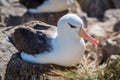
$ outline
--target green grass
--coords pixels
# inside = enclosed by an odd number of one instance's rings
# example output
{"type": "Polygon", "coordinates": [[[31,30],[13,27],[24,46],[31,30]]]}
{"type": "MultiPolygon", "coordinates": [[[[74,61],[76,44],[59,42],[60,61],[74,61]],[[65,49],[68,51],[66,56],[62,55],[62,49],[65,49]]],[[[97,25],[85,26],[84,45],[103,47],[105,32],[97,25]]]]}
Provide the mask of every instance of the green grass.
{"type": "Polygon", "coordinates": [[[95,61],[91,63],[87,62],[87,60],[85,59],[83,59],[80,65],[79,65],[77,70],[71,70],[65,69],[67,70],[62,71],[58,69],[54,69],[52,72],[62,77],[66,80],[120,80],[120,58],[117,59],[112,61],[108,61],[108,62],[107,64],[99,65],[98,66],[97,61],[95,61]]]}
{"type": "Polygon", "coordinates": [[[100,76],[99,74],[99,78],[101,78],[101,77],[105,80],[120,80],[120,58],[117,59],[108,63],[107,66],[103,69],[104,73],[100,76]]]}

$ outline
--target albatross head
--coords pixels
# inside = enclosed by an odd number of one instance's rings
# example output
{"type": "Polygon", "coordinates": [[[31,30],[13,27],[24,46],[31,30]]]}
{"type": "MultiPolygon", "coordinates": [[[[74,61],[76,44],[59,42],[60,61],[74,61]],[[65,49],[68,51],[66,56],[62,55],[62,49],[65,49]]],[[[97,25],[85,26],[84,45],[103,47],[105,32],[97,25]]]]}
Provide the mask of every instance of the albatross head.
{"type": "Polygon", "coordinates": [[[63,39],[67,38],[67,40],[71,38],[71,39],[74,38],[75,39],[76,38],[80,39],[80,37],[82,37],[87,40],[89,41],[94,45],[95,45],[96,48],[98,45],[98,41],[93,38],[85,31],[84,24],[81,18],[78,16],[74,14],[67,14],[65,15],[59,19],[57,26],[58,26],[58,37],[62,37],[63,39]]]}

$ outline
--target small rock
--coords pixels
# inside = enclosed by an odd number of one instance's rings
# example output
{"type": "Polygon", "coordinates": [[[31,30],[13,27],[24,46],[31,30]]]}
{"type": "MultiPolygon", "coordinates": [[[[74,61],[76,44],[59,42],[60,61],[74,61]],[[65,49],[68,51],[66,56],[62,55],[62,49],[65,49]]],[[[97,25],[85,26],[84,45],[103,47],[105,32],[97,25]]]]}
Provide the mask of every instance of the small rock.
{"type": "Polygon", "coordinates": [[[117,22],[116,22],[113,28],[114,31],[116,32],[120,32],[120,21],[119,21],[117,22]]]}
{"type": "Polygon", "coordinates": [[[108,58],[112,55],[120,55],[120,34],[119,33],[115,35],[110,38],[106,41],[106,43],[102,49],[103,55],[104,55],[103,59],[104,61],[108,59],[106,58],[108,58]]]}
{"type": "Polygon", "coordinates": [[[11,6],[9,2],[7,1],[9,0],[0,0],[0,5],[10,7],[11,6]]]}
{"type": "Polygon", "coordinates": [[[98,24],[94,24],[96,25],[92,25],[94,26],[92,27],[91,28],[88,32],[92,35],[96,37],[106,37],[106,33],[104,29],[100,26],[98,24]]]}
{"type": "Polygon", "coordinates": [[[110,58],[112,60],[114,60],[120,58],[120,55],[111,55],[110,58]]]}
{"type": "Polygon", "coordinates": [[[117,14],[120,14],[120,9],[108,9],[110,10],[106,10],[104,14],[104,20],[107,21],[109,20],[116,21],[120,20],[120,15],[117,14]]]}

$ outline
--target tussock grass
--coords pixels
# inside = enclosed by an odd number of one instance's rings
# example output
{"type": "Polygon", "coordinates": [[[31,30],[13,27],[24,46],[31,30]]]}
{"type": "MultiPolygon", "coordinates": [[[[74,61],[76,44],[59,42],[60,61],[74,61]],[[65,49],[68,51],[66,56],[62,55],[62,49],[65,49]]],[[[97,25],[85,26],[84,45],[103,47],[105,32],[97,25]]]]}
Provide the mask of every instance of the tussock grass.
{"type": "Polygon", "coordinates": [[[67,69],[63,71],[62,71],[58,69],[56,69],[52,70],[53,73],[58,75],[62,77],[66,80],[120,80],[120,58],[119,58],[115,60],[109,61],[105,64],[99,65],[98,64],[97,60],[96,60],[92,62],[88,62],[86,57],[84,57],[81,61],[79,66],[78,66],[77,70],[71,69],[72,70],[67,69]]]}

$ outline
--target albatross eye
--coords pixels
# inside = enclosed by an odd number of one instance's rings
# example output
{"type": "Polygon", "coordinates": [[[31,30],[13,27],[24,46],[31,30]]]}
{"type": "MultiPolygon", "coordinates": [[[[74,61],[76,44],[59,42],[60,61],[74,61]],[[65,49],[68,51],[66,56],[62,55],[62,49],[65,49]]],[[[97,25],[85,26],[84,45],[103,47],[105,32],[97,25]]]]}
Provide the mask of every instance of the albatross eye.
{"type": "Polygon", "coordinates": [[[76,28],[76,26],[74,26],[69,23],[68,23],[71,28],[76,28]]]}

